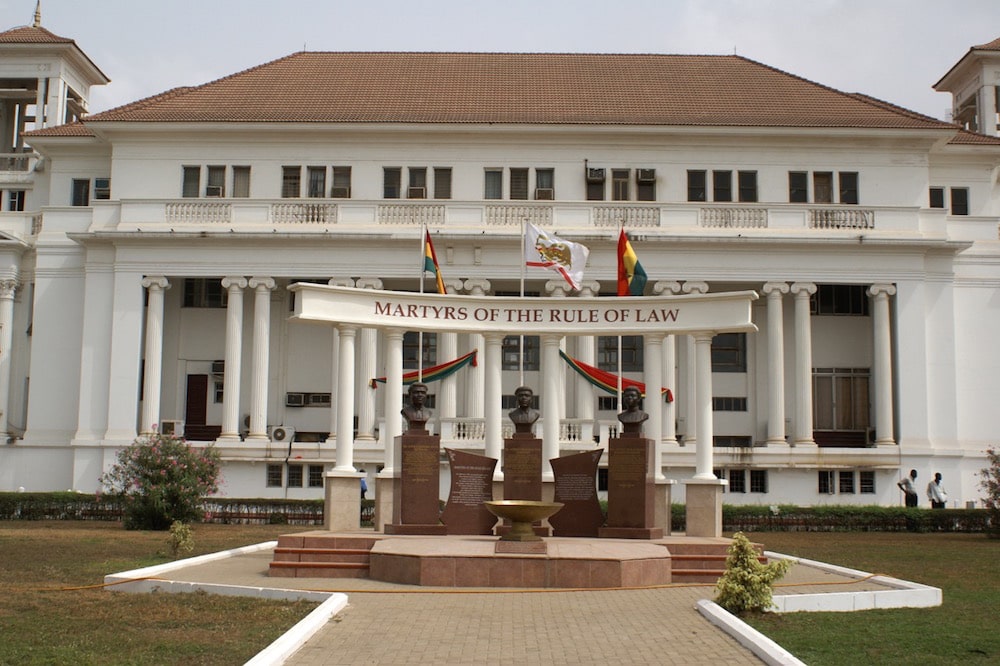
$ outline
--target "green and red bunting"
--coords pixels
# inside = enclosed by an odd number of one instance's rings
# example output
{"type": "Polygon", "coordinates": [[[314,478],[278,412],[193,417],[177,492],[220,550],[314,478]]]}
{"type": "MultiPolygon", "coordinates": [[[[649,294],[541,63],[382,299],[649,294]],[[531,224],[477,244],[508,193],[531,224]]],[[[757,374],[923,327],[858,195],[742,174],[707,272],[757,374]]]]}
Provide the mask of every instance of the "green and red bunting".
{"type": "MultiPolygon", "coordinates": [[[[419,381],[426,383],[441,380],[453,374],[470,363],[473,367],[477,366],[477,349],[451,361],[428,368],[423,369],[423,371],[412,371],[403,374],[403,385],[409,385],[419,381]]],[[[376,389],[378,383],[386,383],[387,377],[371,378],[370,385],[372,389],[376,389]]]]}
{"type": "MultiPolygon", "coordinates": [[[[610,394],[618,394],[618,376],[581,362],[569,356],[560,350],[560,355],[567,364],[594,386],[610,394]]],[[[644,398],[646,393],[645,383],[630,379],[622,378],[622,389],[633,387],[637,388],[644,398]]],[[[670,389],[665,387],[660,390],[666,402],[671,403],[674,399],[670,389]]]]}

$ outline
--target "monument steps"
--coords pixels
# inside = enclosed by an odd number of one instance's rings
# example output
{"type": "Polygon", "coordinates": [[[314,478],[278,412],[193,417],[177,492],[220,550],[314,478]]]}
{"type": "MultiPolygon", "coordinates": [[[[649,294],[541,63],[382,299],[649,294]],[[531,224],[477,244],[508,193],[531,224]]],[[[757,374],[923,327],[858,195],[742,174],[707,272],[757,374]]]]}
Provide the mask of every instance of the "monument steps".
{"type": "Polygon", "coordinates": [[[369,578],[371,548],[380,539],[373,537],[363,536],[331,535],[324,533],[304,533],[296,535],[282,535],[279,539],[269,566],[269,575],[277,577],[356,578],[369,578]]]}

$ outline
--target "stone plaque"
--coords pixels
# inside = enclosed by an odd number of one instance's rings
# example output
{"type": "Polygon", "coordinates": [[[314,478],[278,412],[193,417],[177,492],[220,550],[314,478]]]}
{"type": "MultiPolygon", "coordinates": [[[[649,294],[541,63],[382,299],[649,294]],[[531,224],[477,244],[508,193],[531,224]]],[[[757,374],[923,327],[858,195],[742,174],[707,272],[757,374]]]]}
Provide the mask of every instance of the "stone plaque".
{"type": "Polygon", "coordinates": [[[447,527],[447,534],[466,534],[489,535],[498,519],[486,509],[483,502],[492,500],[492,483],[494,471],[498,461],[496,459],[445,448],[451,472],[451,482],[447,505],[441,515],[441,520],[447,527]]]}
{"type": "Polygon", "coordinates": [[[596,450],[561,457],[551,460],[555,480],[554,489],[554,501],[564,504],[563,508],[549,519],[554,536],[597,537],[604,520],[597,494],[597,474],[599,463],[603,450],[596,450]]]}
{"type": "Polygon", "coordinates": [[[655,527],[655,490],[654,481],[655,459],[655,447],[652,439],[640,437],[612,438],[609,443],[608,502],[608,514],[607,525],[599,531],[599,536],[617,538],[662,538],[663,529],[655,527]]]}
{"type": "Polygon", "coordinates": [[[503,463],[504,482],[503,480],[504,499],[516,499],[540,501],[542,497],[541,471],[542,467],[542,440],[531,436],[520,436],[516,435],[504,440],[503,463]]]}
{"type": "Polygon", "coordinates": [[[406,433],[399,438],[400,474],[394,489],[393,500],[393,522],[384,526],[387,534],[445,534],[444,527],[439,521],[440,436],[406,433]]]}

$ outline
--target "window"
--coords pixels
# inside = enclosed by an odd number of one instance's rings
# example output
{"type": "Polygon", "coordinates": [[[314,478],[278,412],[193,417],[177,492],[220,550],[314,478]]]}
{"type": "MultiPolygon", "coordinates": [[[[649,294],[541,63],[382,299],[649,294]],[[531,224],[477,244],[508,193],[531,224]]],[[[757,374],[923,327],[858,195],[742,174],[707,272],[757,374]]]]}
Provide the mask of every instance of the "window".
{"type": "Polygon", "coordinates": [[[811,314],[818,315],[869,316],[869,299],[864,285],[817,285],[817,290],[811,297],[810,304],[811,314]]]}
{"type": "Polygon", "coordinates": [[[858,172],[839,172],[838,176],[839,180],[839,195],[841,204],[859,204],[858,180],[858,172]]]}
{"type": "MultiPolygon", "coordinates": [[[[869,393],[870,371],[866,368],[815,368],[813,376],[814,413],[814,429],[819,430],[866,432],[870,422],[869,415],[869,393]]],[[[853,444],[867,445],[867,440],[863,437],[853,444]]]]}
{"type": "Polygon", "coordinates": [[[768,493],[768,474],[767,470],[750,470],[750,492],[755,493],[768,493]]]}
{"type": "Polygon", "coordinates": [[[324,198],[326,194],[326,167],[309,166],[307,169],[307,196],[310,198],[324,198]]]}
{"type": "Polygon", "coordinates": [[[407,199],[427,199],[427,171],[426,167],[408,167],[408,184],[407,199]]]}
{"type": "Polygon", "coordinates": [[[90,184],[89,179],[72,179],[72,206],[89,206],[90,184]]]}
{"type": "Polygon", "coordinates": [[[746,470],[740,469],[734,470],[730,469],[728,477],[729,483],[729,491],[736,493],[746,493],[746,470]]]}
{"type": "Polygon", "coordinates": [[[308,465],[308,487],[313,488],[317,487],[322,488],[324,485],[324,469],[323,465],[308,465]]]}
{"type": "Polygon", "coordinates": [[[713,397],[713,411],[743,412],[747,411],[747,397],[713,397]]]}
{"type": "Polygon", "coordinates": [[[727,373],[739,373],[746,372],[746,333],[722,333],[713,337],[711,345],[712,372],[727,373]]]}
{"type": "Polygon", "coordinates": [[[945,189],[942,187],[931,187],[929,190],[929,207],[934,208],[945,208],[945,189]]]}
{"type": "Polygon", "coordinates": [[[187,198],[196,198],[200,196],[200,174],[201,168],[198,166],[183,166],[182,189],[182,197],[187,198]]]}
{"type": "MultiPolygon", "coordinates": [[[[643,368],[643,336],[621,336],[621,369],[625,372],[641,372],[643,368]]],[[[611,372],[618,372],[618,336],[599,336],[597,355],[599,369],[611,372]]]]}
{"type": "Polygon", "coordinates": [[[656,201],[656,180],[655,169],[636,169],[637,193],[637,201],[656,201]]]}
{"type": "Polygon", "coordinates": [[[398,199],[401,195],[401,167],[385,167],[383,171],[383,197],[386,199],[398,199]]]}
{"type": "Polygon", "coordinates": [[[303,486],[304,474],[303,475],[304,470],[303,465],[300,464],[288,465],[287,487],[297,487],[301,488],[303,486]]]}
{"type": "Polygon", "coordinates": [[[207,176],[205,197],[225,197],[225,188],[226,166],[207,166],[207,176]]]}
{"type": "MultiPolygon", "coordinates": [[[[522,336],[510,335],[504,337],[502,344],[502,370],[521,370],[521,342],[522,336]]],[[[540,367],[540,336],[523,336],[523,353],[524,357],[523,370],[528,371],[538,371],[540,367]]]]}
{"type": "Polygon", "coordinates": [[[26,191],[22,190],[12,190],[7,194],[9,195],[8,204],[8,211],[13,212],[20,212],[25,211],[26,191]]]}
{"type": "Polygon", "coordinates": [[[528,178],[529,170],[526,168],[510,168],[510,200],[528,200],[528,178]]]}
{"type": "Polygon", "coordinates": [[[808,202],[808,172],[789,172],[789,203],[804,203],[808,202]]]}
{"type": "Polygon", "coordinates": [[[226,307],[227,301],[227,292],[222,286],[220,279],[214,278],[210,279],[202,278],[185,278],[184,284],[183,307],[202,308],[219,308],[226,307]]]}
{"type": "Polygon", "coordinates": [[[281,198],[296,198],[300,197],[301,187],[301,166],[282,166],[282,179],[281,198]]]}
{"type": "Polygon", "coordinates": [[[612,201],[626,201],[630,200],[629,193],[630,170],[626,169],[612,169],[612,201]]]}
{"type": "Polygon", "coordinates": [[[332,187],[330,193],[330,198],[349,198],[351,195],[351,166],[335,166],[332,168],[333,176],[332,187]]]}
{"type": "Polygon", "coordinates": [[[110,178],[94,178],[94,200],[109,200],[111,192],[110,189],[110,178]]]}
{"type": "Polygon", "coordinates": [[[605,198],[605,169],[601,168],[588,168],[586,170],[586,199],[593,201],[603,201],[605,198]]]}
{"type": "Polygon", "coordinates": [[[232,166],[233,176],[233,187],[232,196],[235,198],[246,198],[250,196],[250,166],[232,166]]]}
{"type": "Polygon", "coordinates": [[[447,167],[435,167],[433,170],[434,184],[434,199],[451,199],[452,177],[452,169],[447,167]]]}
{"type": "Polygon", "coordinates": [[[548,168],[544,168],[535,170],[536,180],[535,200],[550,200],[554,199],[554,169],[548,168]]]}
{"type": "Polygon", "coordinates": [[[838,475],[838,491],[842,494],[855,494],[855,488],[854,471],[840,471],[838,475]]]}
{"type": "Polygon", "coordinates": [[[403,369],[414,370],[418,369],[418,347],[420,343],[420,338],[422,337],[422,367],[425,368],[435,365],[437,357],[437,335],[434,333],[424,333],[421,335],[416,332],[411,331],[404,333],[403,341],[403,369]]]}
{"type": "Polygon", "coordinates": [[[283,472],[282,465],[278,464],[268,464],[266,467],[266,487],[282,487],[283,483],[283,472]]]}
{"type": "Polygon", "coordinates": [[[503,173],[501,169],[486,169],[484,177],[484,198],[490,200],[497,200],[502,199],[503,173]]]}
{"type": "Polygon", "coordinates": [[[876,492],[875,483],[875,472],[870,470],[859,471],[859,492],[862,494],[873,494],[876,492]]]}
{"type": "Polygon", "coordinates": [[[216,404],[222,404],[224,401],[224,382],[221,380],[215,380],[213,383],[214,387],[213,394],[213,402],[216,404]]]}
{"type": "Polygon", "coordinates": [[[820,470],[818,473],[818,493],[823,494],[835,494],[835,472],[831,470],[820,470]]]}
{"type": "Polygon", "coordinates": [[[706,171],[702,170],[688,170],[687,175],[688,183],[687,187],[688,191],[688,201],[695,202],[702,202],[706,201],[706,171]]]}
{"type": "Polygon", "coordinates": [[[813,199],[815,203],[833,203],[833,176],[832,172],[813,172],[813,199]]]}
{"type": "Polygon", "coordinates": [[[713,172],[713,201],[720,202],[732,202],[732,171],[717,170],[713,172]]]}
{"type": "Polygon", "coordinates": [[[720,436],[713,436],[713,447],[744,448],[752,448],[752,437],[746,436],[718,435],[720,436]]]}
{"type": "Polygon", "coordinates": [[[969,192],[967,188],[951,188],[951,214],[965,216],[969,215],[969,192]]]}
{"type": "Polygon", "coordinates": [[[757,177],[757,171],[738,171],[738,183],[739,191],[738,196],[740,202],[758,202],[757,177]]]}
{"type": "Polygon", "coordinates": [[[618,401],[617,396],[598,396],[598,410],[603,411],[618,411],[618,401]]]}

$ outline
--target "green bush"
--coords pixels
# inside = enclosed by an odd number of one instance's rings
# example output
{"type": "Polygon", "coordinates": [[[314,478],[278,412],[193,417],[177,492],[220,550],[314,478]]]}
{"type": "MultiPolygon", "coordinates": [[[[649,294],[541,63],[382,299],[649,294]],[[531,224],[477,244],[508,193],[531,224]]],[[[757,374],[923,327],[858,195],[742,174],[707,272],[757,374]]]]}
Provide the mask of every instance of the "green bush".
{"type": "Polygon", "coordinates": [[[792,565],[791,560],[778,560],[765,564],[759,561],[759,554],[755,547],[742,532],[736,532],[728,551],[725,574],[717,581],[715,601],[729,612],[738,615],[748,612],[762,612],[770,609],[773,605],[773,582],[784,575],[792,565]]]}
{"type": "Polygon", "coordinates": [[[101,477],[101,483],[110,495],[123,501],[125,511],[124,522],[126,529],[167,530],[175,521],[192,522],[203,519],[202,498],[217,491],[221,467],[219,453],[214,447],[194,448],[184,440],[170,435],[155,434],[141,437],[118,453],[115,465],[101,477]]]}
{"type": "Polygon", "coordinates": [[[985,451],[989,462],[989,466],[980,471],[980,486],[985,493],[984,504],[990,514],[991,523],[987,533],[993,538],[1000,538],[1000,450],[991,447],[985,451]]]}

